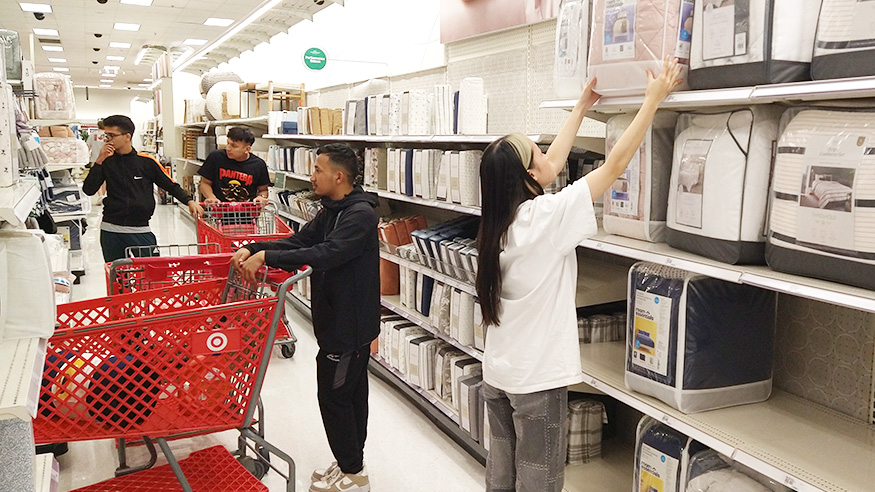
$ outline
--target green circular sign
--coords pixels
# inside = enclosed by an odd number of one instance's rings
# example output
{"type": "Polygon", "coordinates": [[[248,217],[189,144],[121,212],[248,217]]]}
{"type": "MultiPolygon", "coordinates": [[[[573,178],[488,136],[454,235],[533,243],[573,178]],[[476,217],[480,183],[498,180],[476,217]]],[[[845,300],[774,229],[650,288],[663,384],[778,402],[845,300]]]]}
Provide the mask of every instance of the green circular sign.
{"type": "Polygon", "coordinates": [[[320,70],[324,68],[327,62],[327,57],[324,51],[316,47],[305,50],[303,57],[303,60],[306,67],[312,70],[320,70]]]}

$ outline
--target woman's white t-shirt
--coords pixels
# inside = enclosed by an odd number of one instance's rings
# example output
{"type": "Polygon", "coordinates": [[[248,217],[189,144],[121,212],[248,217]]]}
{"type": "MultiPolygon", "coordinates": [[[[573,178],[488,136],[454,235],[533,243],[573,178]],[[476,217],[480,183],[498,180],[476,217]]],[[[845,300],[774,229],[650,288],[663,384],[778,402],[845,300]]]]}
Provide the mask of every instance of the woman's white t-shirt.
{"type": "Polygon", "coordinates": [[[483,370],[484,382],[510,394],[526,394],[575,384],[582,381],[575,300],[577,281],[577,258],[575,249],[582,241],[598,232],[589,187],[585,179],[579,180],[555,194],[542,195],[520,204],[515,218],[508,230],[505,248],[500,254],[502,285],[499,309],[500,325],[487,327],[483,370]]]}

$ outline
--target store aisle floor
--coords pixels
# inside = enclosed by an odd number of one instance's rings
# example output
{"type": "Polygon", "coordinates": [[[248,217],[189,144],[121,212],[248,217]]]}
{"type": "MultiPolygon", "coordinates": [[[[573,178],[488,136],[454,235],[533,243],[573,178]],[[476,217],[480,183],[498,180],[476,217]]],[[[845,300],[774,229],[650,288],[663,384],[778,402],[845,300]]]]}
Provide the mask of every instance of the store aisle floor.
{"type": "MultiPolygon", "coordinates": [[[[370,375],[370,417],[365,457],[373,492],[468,492],[483,490],[484,468],[445,435],[393,388],[370,375]]],[[[296,460],[297,492],[307,491],[312,469],[326,467],[332,460],[316,402],[315,359],[317,348],[309,320],[293,309],[289,309],[289,316],[298,340],[296,356],[283,360],[275,349],[262,392],[266,417],[266,435],[269,440],[296,460]]],[[[113,440],[71,443],[69,452],[59,458],[61,491],[66,491],[111,478],[117,462],[113,440]]],[[[82,243],[87,256],[86,274],[72,292],[75,300],[105,296],[105,279],[98,237],[100,206],[96,208],[82,243]]],[[[196,241],[193,224],[176,205],[159,206],[151,224],[160,244],[182,244],[196,241]]],[[[236,430],[171,442],[176,458],[183,458],[193,451],[220,444],[229,449],[236,448],[236,430]]],[[[284,481],[272,470],[264,480],[272,492],[284,490],[284,481]]],[[[129,448],[128,464],[142,463],[146,454],[142,446],[129,448]]],[[[157,464],[167,463],[162,456],[157,464]]]]}

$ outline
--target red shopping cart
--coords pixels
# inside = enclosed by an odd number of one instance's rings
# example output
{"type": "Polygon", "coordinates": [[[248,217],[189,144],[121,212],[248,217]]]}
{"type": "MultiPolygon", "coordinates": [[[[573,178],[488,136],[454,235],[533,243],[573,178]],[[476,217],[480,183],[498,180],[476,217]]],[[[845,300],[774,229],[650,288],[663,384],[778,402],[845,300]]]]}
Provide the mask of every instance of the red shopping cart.
{"type": "Polygon", "coordinates": [[[173,457],[166,440],[197,433],[239,429],[238,462],[255,461],[285,477],[288,491],[294,491],[294,459],[265,440],[254,427],[258,400],[268,364],[270,349],[283,313],[286,293],[292,284],[310,274],[309,268],[285,280],[274,292],[267,289],[265,270],[260,283],[248,284],[232,269],[226,280],[218,279],[58,305],[59,327],[49,341],[41,385],[39,407],[33,426],[37,444],[100,439],[142,439],[149,445],[156,440],[170,465],[112,479],[87,490],[172,490],[181,485],[182,490],[267,490],[221,448],[194,453],[181,464],[173,457]],[[287,475],[268,460],[264,449],[288,464],[287,475]],[[253,457],[247,456],[247,449],[255,452],[253,457]]]}
{"type": "Polygon", "coordinates": [[[278,216],[276,204],[270,203],[264,204],[255,202],[225,202],[213,204],[203,204],[205,211],[204,216],[197,219],[197,231],[198,243],[213,243],[218,244],[221,252],[234,252],[242,246],[254,242],[275,240],[284,238],[293,234],[292,228],[278,216]]]}

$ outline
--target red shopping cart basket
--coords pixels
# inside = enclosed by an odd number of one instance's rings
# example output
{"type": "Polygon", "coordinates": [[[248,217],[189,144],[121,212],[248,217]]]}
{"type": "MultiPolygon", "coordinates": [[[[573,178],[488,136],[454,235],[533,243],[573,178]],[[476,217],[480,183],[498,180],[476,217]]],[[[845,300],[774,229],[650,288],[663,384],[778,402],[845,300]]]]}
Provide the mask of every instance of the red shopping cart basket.
{"type": "MultiPolygon", "coordinates": [[[[273,295],[262,282],[254,285],[243,282],[233,269],[226,280],[213,280],[65,304],[58,307],[59,328],[49,340],[40,391],[39,409],[33,424],[36,443],[48,443],[111,438],[157,440],[174,471],[171,483],[154,484],[150,490],[169,490],[181,485],[183,490],[192,490],[165,440],[190,433],[238,429],[241,433],[239,454],[244,459],[251,440],[289,464],[288,476],[265,459],[265,463],[287,478],[287,490],[294,491],[294,462],[288,455],[271,445],[252,428],[272,342],[281,319],[287,290],[294,282],[310,274],[309,269],[286,280],[273,295]]],[[[214,476],[215,483],[236,483],[232,478],[214,476]]],[[[200,490],[218,490],[209,486],[200,490]]]]}
{"type": "Polygon", "coordinates": [[[215,204],[204,204],[205,214],[197,220],[197,234],[199,243],[218,243],[221,252],[234,252],[242,246],[254,242],[281,239],[293,234],[291,227],[278,216],[276,205],[272,203],[264,204],[252,202],[228,202],[215,204]]]}

